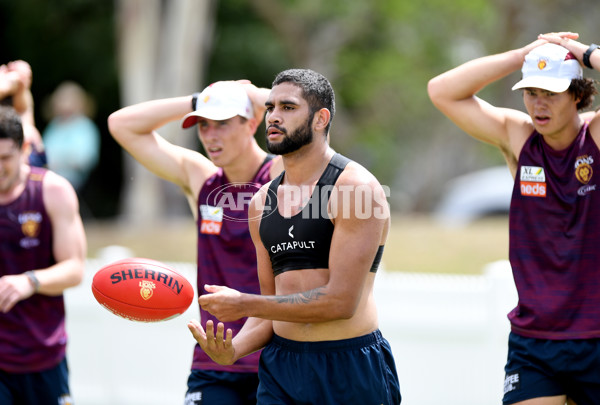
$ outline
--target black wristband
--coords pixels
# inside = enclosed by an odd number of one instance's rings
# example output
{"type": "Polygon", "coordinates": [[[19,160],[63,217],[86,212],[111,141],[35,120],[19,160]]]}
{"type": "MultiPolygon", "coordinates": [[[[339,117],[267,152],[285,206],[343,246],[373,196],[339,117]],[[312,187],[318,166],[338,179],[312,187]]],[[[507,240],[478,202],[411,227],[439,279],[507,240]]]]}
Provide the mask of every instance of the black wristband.
{"type": "Polygon", "coordinates": [[[595,44],[592,43],[583,55],[582,61],[584,65],[585,66],[590,69],[594,69],[590,62],[590,57],[593,51],[594,51],[600,47],[599,45],[595,44]]]}
{"type": "Polygon", "coordinates": [[[195,111],[196,109],[198,97],[199,97],[200,93],[196,92],[197,93],[193,93],[192,98],[191,104],[192,108],[192,111],[195,111]]]}

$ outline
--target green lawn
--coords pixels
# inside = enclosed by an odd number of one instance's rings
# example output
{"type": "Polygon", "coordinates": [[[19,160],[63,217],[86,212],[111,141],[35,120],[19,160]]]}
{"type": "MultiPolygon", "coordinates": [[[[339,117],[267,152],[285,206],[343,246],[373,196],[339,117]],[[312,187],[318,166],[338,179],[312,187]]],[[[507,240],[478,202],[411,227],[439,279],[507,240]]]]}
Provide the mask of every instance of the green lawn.
{"type": "Polygon", "coordinates": [[[394,217],[383,258],[384,264],[388,270],[393,270],[413,272],[476,274],[480,274],[484,265],[492,261],[508,259],[508,218],[504,216],[483,219],[461,228],[446,228],[441,226],[428,217],[394,217]]]}

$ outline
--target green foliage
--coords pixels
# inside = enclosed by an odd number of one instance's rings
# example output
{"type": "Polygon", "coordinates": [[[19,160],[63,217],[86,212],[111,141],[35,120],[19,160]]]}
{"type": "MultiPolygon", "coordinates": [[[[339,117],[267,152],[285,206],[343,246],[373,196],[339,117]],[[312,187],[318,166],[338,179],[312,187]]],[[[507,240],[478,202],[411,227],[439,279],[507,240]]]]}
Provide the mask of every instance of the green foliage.
{"type": "MultiPolygon", "coordinates": [[[[336,91],[338,112],[334,121],[331,140],[334,147],[370,168],[384,183],[415,191],[436,189],[452,175],[501,161],[500,154],[483,144],[473,159],[460,159],[465,150],[455,143],[473,141],[459,131],[431,105],[426,92],[428,79],[471,58],[524,45],[539,33],[554,30],[581,30],[583,43],[598,42],[600,34],[595,27],[600,12],[594,0],[584,0],[574,3],[567,0],[520,2],[516,0],[369,0],[225,0],[217,2],[217,20],[205,83],[223,79],[248,78],[261,87],[269,87],[276,73],[291,67],[307,67],[320,71],[330,79],[336,91]],[[436,177],[420,179],[400,172],[406,168],[421,167],[425,164],[436,177]],[[430,150],[443,151],[444,156],[428,155],[430,150]],[[566,4],[572,12],[563,13],[566,4]],[[458,163],[448,168],[447,161],[458,163]]],[[[89,200],[94,202],[93,210],[101,216],[115,214],[121,182],[120,150],[106,131],[106,116],[120,107],[116,65],[115,2],[94,0],[0,0],[0,63],[22,58],[32,64],[38,125],[43,129],[46,123],[40,112],[43,101],[61,81],[68,79],[80,82],[94,97],[98,106],[96,120],[103,136],[102,162],[94,176],[89,200]]],[[[497,104],[521,109],[520,101],[508,91],[509,83],[502,82],[485,89],[482,96],[497,104]]],[[[426,198],[411,194],[418,201],[426,198]]]]}
{"type": "Polygon", "coordinates": [[[2,30],[2,62],[19,58],[26,60],[31,64],[34,72],[35,91],[39,90],[45,93],[54,87],[58,82],[67,78],[85,83],[90,90],[105,88],[116,83],[116,72],[114,66],[113,7],[111,2],[88,0],[61,1],[57,0],[21,0],[0,2],[1,14],[7,17],[2,30]]]}
{"type": "Polygon", "coordinates": [[[276,73],[284,69],[289,65],[289,61],[285,58],[285,53],[280,42],[274,39],[274,33],[270,27],[264,24],[254,12],[246,0],[235,0],[219,2],[216,30],[210,58],[208,65],[208,73],[207,84],[219,80],[248,79],[258,86],[263,87],[270,87],[276,73]]]}
{"type": "Polygon", "coordinates": [[[33,73],[32,91],[36,105],[36,123],[42,132],[48,121],[42,113],[42,106],[54,89],[64,80],[72,80],[81,84],[94,99],[96,106],[95,121],[102,134],[102,163],[92,175],[93,186],[85,189],[83,198],[89,202],[90,210],[98,217],[114,216],[117,210],[121,178],[121,166],[120,149],[108,134],[106,119],[108,115],[119,107],[119,93],[116,64],[114,16],[113,2],[90,0],[0,0],[0,63],[6,63],[12,60],[23,59],[31,65],[33,73]]]}

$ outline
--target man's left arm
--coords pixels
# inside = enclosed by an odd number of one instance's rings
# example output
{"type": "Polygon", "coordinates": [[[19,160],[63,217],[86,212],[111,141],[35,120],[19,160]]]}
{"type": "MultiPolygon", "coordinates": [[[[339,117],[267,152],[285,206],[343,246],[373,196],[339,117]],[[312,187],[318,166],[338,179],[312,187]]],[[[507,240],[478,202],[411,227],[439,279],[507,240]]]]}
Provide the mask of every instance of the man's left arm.
{"type": "Polygon", "coordinates": [[[44,181],[44,202],[52,224],[53,234],[53,252],[57,263],[49,268],[36,270],[35,274],[40,283],[38,292],[47,295],[60,295],[66,289],[77,285],[82,281],[87,251],[87,242],[82,220],[79,213],[79,204],[77,196],[73,188],[67,180],[52,172],[47,172],[44,181]]]}
{"type": "Polygon", "coordinates": [[[86,239],[81,218],[80,219],[78,201],[74,190],[68,181],[52,172],[48,172],[44,179],[44,202],[51,221],[53,231],[53,244],[52,249],[57,263],[47,268],[31,270],[17,275],[8,275],[0,278],[0,311],[5,313],[11,310],[17,302],[27,299],[36,293],[52,296],[58,296],[67,288],[78,285],[82,281],[84,271],[86,251],[86,239]]]}

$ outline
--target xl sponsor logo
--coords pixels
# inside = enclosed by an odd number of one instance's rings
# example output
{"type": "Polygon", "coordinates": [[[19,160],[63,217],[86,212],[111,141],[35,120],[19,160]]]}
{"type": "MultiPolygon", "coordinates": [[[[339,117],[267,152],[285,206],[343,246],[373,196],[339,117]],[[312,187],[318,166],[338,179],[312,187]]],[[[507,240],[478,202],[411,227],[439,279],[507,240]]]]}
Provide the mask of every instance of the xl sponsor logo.
{"type": "Polygon", "coordinates": [[[520,175],[520,187],[521,195],[535,197],[546,197],[547,188],[544,168],[535,166],[521,166],[520,175]]]}
{"type": "Polygon", "coordinates": [[[521,166],[520,177],[520,181],[537,182],[544,182],[546,181],[544,168],[535,166],[521,166]]]}
{"type": "Polygon", "coordinates": [[[200,228],[200,232],[204,234],[219,235],[220,233],[223,220],[223,208],[204,204],[200,205],[201,223],[200,228]]]}

